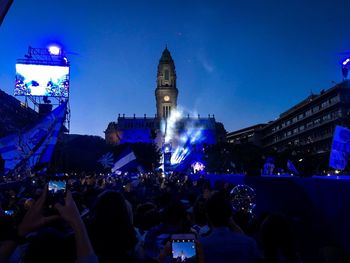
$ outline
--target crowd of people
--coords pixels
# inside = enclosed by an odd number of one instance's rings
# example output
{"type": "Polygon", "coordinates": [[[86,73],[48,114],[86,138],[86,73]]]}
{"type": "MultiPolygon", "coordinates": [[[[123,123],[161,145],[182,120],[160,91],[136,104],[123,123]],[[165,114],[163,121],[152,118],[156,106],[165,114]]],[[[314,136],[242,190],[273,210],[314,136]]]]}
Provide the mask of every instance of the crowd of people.
{"type": "Polygon", "coordinates": [[[81,263],[110,262],[172,262],[171,239],[172,234],[193,233],[196,237],[196,246],[197,262],[285,262],[298,263],[302,261],[288,218],[281,215],[265,215],[260,218],[255,218],[250,214],[233,211],[230,199],[231,184],[220,182],[213,186],[203,178],[192,181],[184,174],[165,175],[152,173],[129,176],[114,176],[106,174],[68,174],[66,195],[64,200],[59,200],[50,207],[47,179],[47,175],[37,175],[18,180],[14,183],[2,183],[0,194],[0,262],[77,262],[81,263]]]}

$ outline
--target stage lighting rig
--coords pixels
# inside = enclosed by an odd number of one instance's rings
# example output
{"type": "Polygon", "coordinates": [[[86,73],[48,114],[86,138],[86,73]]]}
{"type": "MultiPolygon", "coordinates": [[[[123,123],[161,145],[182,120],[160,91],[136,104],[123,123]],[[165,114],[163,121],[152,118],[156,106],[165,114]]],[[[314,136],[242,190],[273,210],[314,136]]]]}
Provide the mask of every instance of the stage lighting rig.
{"type": "Polygon", "coordinates": [[[346,58],[342,63],[342,74],[344,79],[347,79],[348,74],[350,67],[350,58],[346,58]]]}
{"type": "Polygon", "coordinates": [[[61,50],[58,46],[52,45],[54,46],[49,46],[49,47],[48,49],[50,54],[56,56],[60,55],[61,51],[61,50]]]}

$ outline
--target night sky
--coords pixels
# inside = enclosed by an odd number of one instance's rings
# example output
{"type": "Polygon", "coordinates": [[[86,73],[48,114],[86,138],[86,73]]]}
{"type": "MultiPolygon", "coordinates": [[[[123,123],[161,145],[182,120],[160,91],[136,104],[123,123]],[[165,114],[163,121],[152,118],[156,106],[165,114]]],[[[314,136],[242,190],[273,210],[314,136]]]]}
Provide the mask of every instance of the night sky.
{"type": "Polygon", "coordinates": [[[204,116],[214,113],[217,121],[223,122],[228,131],[275,119],[281,113],[310,94],[333,86],[332,81],[339,82],[341,78],[340,61],[350,54],[350,29],[349,19],[350,1],[316,1],[312,0],[284,1],[255,0],[249,1],[165,1],[141,0],[137,1],[35,0],[31,1],[15,0],[0,29],[0,88],[8,93],[13,94],[16,58],[23,58],[29,45],[36,47],[45,47],[52,43],[61,44],[69,54],[71,65],[71,133],[102,135],[109,122],[116,120],[118,113],[141,116],[145,113],[154,116],[156,111],[154,92],[156,85],[157,63],[167,43],[176,65],[179,94],[178,105],[204,116]]]}

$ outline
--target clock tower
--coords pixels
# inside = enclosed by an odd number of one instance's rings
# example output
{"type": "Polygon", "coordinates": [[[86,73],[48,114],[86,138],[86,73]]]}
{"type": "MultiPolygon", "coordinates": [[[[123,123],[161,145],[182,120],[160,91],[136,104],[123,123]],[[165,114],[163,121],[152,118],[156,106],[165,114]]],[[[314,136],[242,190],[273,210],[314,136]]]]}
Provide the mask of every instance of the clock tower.
{"type": "Polygon", "coordinates": [[[173,60],[169,51],[166,46],[163,52],[161,57],[159,61],[157,73],[157,86],[155,92],[156,100],[157,114],[158,118],[163,119],[167,119],[170,115],[171,111],[177,107],[177,102],[178,90],[176,86],[176,76],[175,65],[173,60]]]}

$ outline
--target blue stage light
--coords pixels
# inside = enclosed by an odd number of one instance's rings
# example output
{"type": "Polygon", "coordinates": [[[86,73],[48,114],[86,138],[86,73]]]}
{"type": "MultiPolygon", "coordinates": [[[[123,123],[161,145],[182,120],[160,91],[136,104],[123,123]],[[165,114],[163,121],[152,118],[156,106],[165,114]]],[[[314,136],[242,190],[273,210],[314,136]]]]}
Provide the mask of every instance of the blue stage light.
{"type": "Polygon", "coordinates": [[[342,63],[343,66],[345,66],[350,62],[350,58],[346,58],[348,59],[345,59],[342,63]]]}
{"type": "Polygon", "coordinates": [[[59,55],[61,51],[60,47],[53,45],[52,47],[51,45],[48,49],[50,54],[53,55],[59,55]]]}

